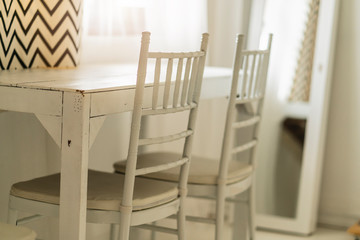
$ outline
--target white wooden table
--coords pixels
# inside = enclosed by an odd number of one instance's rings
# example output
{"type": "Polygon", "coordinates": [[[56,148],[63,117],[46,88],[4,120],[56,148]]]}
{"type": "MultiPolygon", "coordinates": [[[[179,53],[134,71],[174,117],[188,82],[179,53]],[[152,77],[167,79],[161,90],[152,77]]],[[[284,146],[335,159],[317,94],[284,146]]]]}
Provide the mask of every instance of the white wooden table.
{"type": "MultiPolygon", "coordinates": [[[[107,115],[124,112],[132,110],[135,90],[137,65],[95,65],[66,70],[42,69],[11,71],[0,71],[0,111],[15,111],[35,114],[45,128],[61,149],[61,181],[60,204],[60,240],[85,240],[86,218],[88,152],[107,115]]],[[[229,94],[231,69],[207,67],[205,71],[202,93],[202,98],[212,98],[224,96],[229,94]]],[[[145,89],[145,97],[150,94],[150,86],[145,89]]]]}

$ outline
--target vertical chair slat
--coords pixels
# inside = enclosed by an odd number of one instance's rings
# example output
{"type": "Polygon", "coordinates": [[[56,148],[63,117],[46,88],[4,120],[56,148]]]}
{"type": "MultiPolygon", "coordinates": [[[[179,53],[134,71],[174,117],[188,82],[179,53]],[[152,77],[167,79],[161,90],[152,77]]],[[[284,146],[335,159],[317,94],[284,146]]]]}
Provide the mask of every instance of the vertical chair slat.
{"type": "MultiPolygon", "coordinates": [[[[266,71],[268,67],[267,65],[268,65],[266,56],[264,56],[265,59],[263,61],[263,65],[261,71],[262,76],[260,77],[265,78],[267,73],[266,72],[266,71]]],[[[260,87],[262,94],[265,90],[265,85],[262,81],[261,87],[261,89],[260,87]]]]}
{"type": "MultiPolygon", "coordinates": [[[[262,67],[260,71],[261,73],[261,77],[262,79],[266,78],[266,74],[268,66],[267,67],[268,63],[267,65],[267,59],[266,55],[263,55],[264,61],[263,59],[262,64],[263,62],[262,67]]],[[[265,88],[265,83],[263,82],[261,82],[261,85],[260,90],[262,94],[264,94],[265,88]]]]}
{"type": "Polygon", "coordinates": [[[192,102],[194,90],[195,90],[195,81],[197,76],[197,72],[199,59],[197,56],[196,58],[194,58],[192,66],[191,75],[189,90],[188,89],[187,103],[190,104],[192,102]]]}
{"type": "MultiPolygon", "coordinates": [[[[263,59],[264,57],[262,71],[262,76],[260,76],[264,79],[267,79],[268,69],[269,65],[269,61],[271,49],[273,35],[271,33],[269,36],[267,48],[267,54],[263,54],[263,59]]],[[[265,81],[262,85],[261,89],[262,97],[265,93],[266,83],[265,81]]]]}
{"type": "Polygon", "coordinates": [[[183,63],[183,58],[180,58],[178,64],[177,69],[177,73],[175,85],[173,101],[173,106],[174,108],[177,107],[179,96],[180,86],[182,73],[183,63]]]}
{"type": "Polygon", "coordinates": [[[158,96],[159,88],[159,84],[161,68],[161,58],[157,58],[156,61],[155,71],[154,80],[153,92],[152,103],[152,109],[156,109],[157,108],[158,96]]]}
{"type": "Polygon", "coordinates": [[[251,72],[248,87],[248,94],[247,94],[251,99],[253,96],[253,91],[254,93],[253,89],[254,75],[255,68],[256,62],[256,61],[258,54],[254,53],[256,54],[253,54],[252,64],[251,68],[251,72]]]}
{"type": "Polygon", "coordinates": [[[243,100],[245,97],[249,97],[246,94],[246,89],[248,74],[248,70],[247,72],[249,60],[249,55],[244,55],[245,65],[243,69],[243,76],[242,81],[241,96],[240,96],[243,100]]]}
{"type": "Polygon", "coordinates": [[[261,89],[261,85],[260,80],[259,80],[261,76],[260,77],[261,73],[261,69],[263,68],[263,63],[262,65],[264,54],[260,54],[258,59],[258,63],[257,70],[256,79],[255,92],[256,94],[260,94],[262,93],[261,89]]]}
{"type": "Polygon", "coordinates": [[[187,58],[187,60],[185,70],[183,85],[182,90],[181,102],[181,106],[184,106],[186,101],[189,80],[190,70],[192,58],[187,58]]]}
{"type": "MultiPolygon", "coordinates": [[[[263,65],[261,70],[261,74],[262,74],[261,78],[267,78],[267,74],[269,61],[269,55],[263,55],[264,59],[263,61],[263,65]]],[[[261,88],[260,88],[262,93],[264,93],[265,89],[265,83],[262,83],[261,88]]]]}
{"type": "Polygon", "coordinates": [[[165,87],[164,91],[163,106],[164,109],[168,108],[169,97],[170,95],[171,77],[172,77],[173,59],[171,58],[169,58],[168,63],[166,77],[165,87]]]}

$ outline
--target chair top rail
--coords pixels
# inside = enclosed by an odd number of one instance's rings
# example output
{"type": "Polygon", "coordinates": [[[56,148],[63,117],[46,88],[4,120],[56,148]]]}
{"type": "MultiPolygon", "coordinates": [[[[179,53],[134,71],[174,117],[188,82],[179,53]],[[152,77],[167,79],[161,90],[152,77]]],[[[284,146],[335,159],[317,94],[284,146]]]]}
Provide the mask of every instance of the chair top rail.
{"type": "Polygon", "coordinates": [[[174,141],[178,140],[182,138],[185,138],[193,134],[193,131],[191,130],[186,130],[179,133],[166,136],[165,136],[150,138],[139,139],[139,146],[156,144],[160,144],[162,143],[174,141]]]}
{"type": "Polygon", "coordinates": [[[205,56],[205,52],[201,51],[197,51],[195,52],[149,52],[148,54],[148,58],[187,58],[200,57],[205,56]]]}
{"type": "Polygon", "coordinates": [[[148,174],[156,172],[162,171],[180,166],[184,164],[189,161],[189,158],[185,157],[186,158],[182,158],[176,161],[171,162],[150,167],[136,169],[135,174],[136,176],[148,174]]]}

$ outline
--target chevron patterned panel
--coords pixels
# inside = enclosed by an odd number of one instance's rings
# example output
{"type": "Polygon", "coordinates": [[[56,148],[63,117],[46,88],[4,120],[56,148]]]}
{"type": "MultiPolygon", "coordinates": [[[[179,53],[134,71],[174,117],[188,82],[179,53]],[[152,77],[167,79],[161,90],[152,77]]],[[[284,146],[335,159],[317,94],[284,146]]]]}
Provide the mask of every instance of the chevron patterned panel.
{"type": "Polygon", "coordinates": [[[32,68],[43,67],[56,67],[61,68],[74,67],[79,64],[80,52],[82,9],[83,4],[81,0],[0,0],[0,69],[4,70],[7,69],[32,68]]]}

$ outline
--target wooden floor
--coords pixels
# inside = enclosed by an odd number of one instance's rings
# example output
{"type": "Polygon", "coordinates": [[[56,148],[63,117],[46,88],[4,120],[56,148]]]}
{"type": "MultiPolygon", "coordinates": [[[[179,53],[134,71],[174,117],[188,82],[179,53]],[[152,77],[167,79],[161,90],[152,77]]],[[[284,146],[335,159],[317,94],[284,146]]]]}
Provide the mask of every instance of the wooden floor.
{"type": "MultiPolygon", "coordinates": [[[[311,236],[306,237],[283,234],[264,231],[257,231],[257,240],[351,240],[355,239],[344,231],[328,229],[324,228],[319,228],[316,233],[311,236]]],[[[210,240],[214,239],[213,234],[213,228],[202,224],[195,224],[197,223],[189,225],[189,230],[188,239],[193,240],[210,240]]],[[[176,237],[171,235],[158,233],[156,237],[157,240],[168,240],[177,239],[176,237]]],[[[231,231],[230,227],[227,227],[225,236],[224,240],[232,239],[231,235],[231,231]]]]}
{"type": "Polygon", "coordinates": [[[322,228],[321,228],[317,230],[317,232],[313,235],[308,237],[304,237],[287,235],[282,235],[282,234],[259,231],[257,233],[258,240],[351,240],[355,239],[344,231],[334,230],[322,228]]]}

